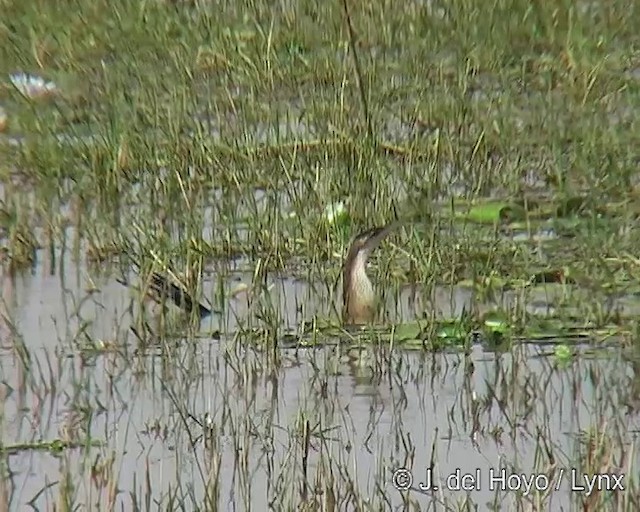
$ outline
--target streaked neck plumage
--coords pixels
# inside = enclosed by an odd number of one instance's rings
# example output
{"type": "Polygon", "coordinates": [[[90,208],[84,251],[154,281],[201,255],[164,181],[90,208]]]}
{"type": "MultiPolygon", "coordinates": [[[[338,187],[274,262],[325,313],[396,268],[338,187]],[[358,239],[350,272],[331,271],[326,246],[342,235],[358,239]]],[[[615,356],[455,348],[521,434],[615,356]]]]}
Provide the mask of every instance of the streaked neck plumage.
{"type": "Polygon", "coordinates": [[[367,263],[370,255],[390,232],[400,224],[396,222],[384,227],[371,229],[360,234],[354,239],[347,256],[343,270],[343,323],[349,325],[357,325],[370,323],[375,320],[377,309],[377,301],[372,284],[366,272],[367,263]]]}

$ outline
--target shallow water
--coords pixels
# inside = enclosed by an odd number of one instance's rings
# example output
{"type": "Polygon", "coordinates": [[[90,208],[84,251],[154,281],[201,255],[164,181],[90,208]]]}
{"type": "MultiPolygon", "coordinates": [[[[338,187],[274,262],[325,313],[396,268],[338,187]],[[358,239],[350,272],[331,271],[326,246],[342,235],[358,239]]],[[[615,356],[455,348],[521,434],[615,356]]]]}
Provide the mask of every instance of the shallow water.
{"type": "MultiPolygon", "coordinates": [[[[64,276],[46,274],[41,267],[15,279],[2,276],[3,320],[0,331],[3,445],[56,440],[100,440],[102,447],[69,448],[56,455],[44,451],[22,450],[8,456],[7,463],[12,478],[5,483],[4,496],[11,510],[51,509],[62,500],[62,475],[73,474],[73,502],[97,508],[129,510],[147,500],[165,509],[179,499],[188,509],[202,505],[207,480],[215,483],[219,508],[231,510],[264,509],[265,501],[276,510],[293,507],[305,497],[327,504],[333,488],[337,508],[348,511],[368,504],[374,510],[402,507],[413,501],[422,508],[453,505],[462,501],[504,509],[535,502],[535,493],[524,498],[512,490],[502,493],[491,487],[490,470],[539,475],[550,469],[549,456],[539,449],[543,438],[558,470],[537,482],[553,486],[550,503],[554,510],[572,505],[571,472],[584,449],[576,434],[595,429],[613,436],[611,467],[638,462],[639,394],[637,367],[620,349],[603,349],[594,355],[576,358],[568,368],[557,369],[545,346],[518,344],[509,353],[495,354],[475,346],[470,354],[373,349],[357,363],[337,346],[309,349],[283,349],[276,352],[254,350],[242,327],[260,326],[255,307],[245,296],[229,300],[226,313],[203,323],[201,336],[171,348],[161,344],[142,347],[130,332],[132,292],[108,277],[94,279],[96,290],[87,301],[90,270],[65,255],[64,276]],[[444,489],[446,477],[459,471],[481,478],[469,492],[444,489]],[[414,491],[402,494],[393,485],[394,470],[410,469],[414,491]],[[433,476],[443,483],[438,491],[418,492],[433,461],[433,476]],[[202,435],[206,416],[213,428],[208,445],[196,439],[202,435]],[[111,350],[91,352],[86,339],[99,340],[111,350]],[[306,421],[311,433],[306,464],[302,431],[306,421]],[[222,331],[220,339],[204,335],[212,328],[222,331]],[[23,345],[30,359],[19,358],[17,347],[23,345]],[[565,471],[555,491],[560,467],[565,471]]],[[[328,295],[300,280],[270,276],[267,281],[274,306],[285,327],[294,327],[306,316],[329,312],[328,295]]],[[[471,292],[438,288],[431,299],[443,316],[459,314],[471,302],[471,292]]],[[[232,272],[208,278],[205,295],[219,278],[231,289],[239,280],[250,284],[252,275],[232,272]]],[[[394,316],[410,317],[409,299],[405,291],[394,316]]],[[[398,482],[407,475],[395,473],[398,482]]]]}

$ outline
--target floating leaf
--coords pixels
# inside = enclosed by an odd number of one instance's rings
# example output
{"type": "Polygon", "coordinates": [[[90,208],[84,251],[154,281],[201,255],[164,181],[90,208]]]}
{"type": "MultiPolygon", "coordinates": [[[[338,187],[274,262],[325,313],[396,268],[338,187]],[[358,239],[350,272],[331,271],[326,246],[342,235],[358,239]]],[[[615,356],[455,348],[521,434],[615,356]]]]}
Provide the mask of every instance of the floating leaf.
{"type": "Polygon", "coordinates": [[[415,322],[409,323],[399,324],[394,327],[394,340],[399,342],[403,342],[413,340],[420,340],[425,327],[415,322]]]}
{"type": "Polygon", "coordinates": [[[591,338],[596,332],[596,330],[585,325],[581,322],[573,322],[568,319],[554,318],[549,317],[541,318],[537,318],[532,316],[528,318],[527,324],[518,338],[524,343],[545,344],[549,344],[556,345],[560,343],[579,343],[591,338]]]}
{"type": "Polygon", "coordinates": [[[466,342],[471,333],[470,329],[460,321],[452,321],[439,326],[436,331],[437,337],[448,342],[447,344],[462,344],[466,342]]]}
{"type": "Polygon", "coordinates": [[[510,346],[512,327],[508,320],[507,315],[501,311],[494,311],[486,314],[482,320],[482,327],[483,343],[494,351],[501,350],[507,350],[510,346]]]}
{"type": "Polygon", "coordinates": [[[493,314],[489,314],[485,317],[483,322],[485,330],[491,333],[495,334],[499,334],[503,335],[510,332],[511,327],[506,318],[498,313],[493,314]]]}
{"type": "Polygon", "coordinates": [[[518,220],[523,220],[526,216],[524,208],[515,204],[499,201],[495,202],[489,202],[472,206],[468,212],[459,212],[458,217],[466,219],[473,222],[489,224],[500,222],[512,222],[518,220]]]}
{"type": "Polygon", "coordinates": [[[557,362],[562,366],[567,365],[571,360],[573,355],[571,349],[565,344],[558,344],[554,349],[554,355],[557,362]]]}

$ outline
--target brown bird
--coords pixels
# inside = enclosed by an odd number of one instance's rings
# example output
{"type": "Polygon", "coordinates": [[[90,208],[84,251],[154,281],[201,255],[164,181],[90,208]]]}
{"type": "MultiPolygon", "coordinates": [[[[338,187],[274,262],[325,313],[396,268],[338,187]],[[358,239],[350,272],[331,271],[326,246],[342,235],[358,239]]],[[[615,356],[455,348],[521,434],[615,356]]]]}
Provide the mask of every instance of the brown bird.
{"type": "MultiPolygon", "coordinates": [[[[157,272],[152,272],[149,277],[146,288],[145,301],[148,300],[153,304],[157,305],[163,308],[167,298],[185,312],[190,314],[195,309],[197,308],[200,319],[204,319],[212,314],[212,310],[208,307],[193,298],[182,283],[178,283],[166,276],[157,272]]],[[[126,286],[131,286],[127,279],[117,279],[118,282],[126,286]]],[[[133,261],[134,268],[140,273],[141,267],[137,262],[133,261]]]]}
{"type": "Polygon", "coordinates": [[[203,319],[211,315],[211,309],[199,302],[194,300],[185,288],[172,282],[166,277],[154,271],[151,275],[151,281],[149,284],[148,293],[152,299],[158,302],[163,303],[166,297],[170,298],[176,305],[187,313],[191,313],[194,309],[198,308],[199,317],[203,319]]]}
{"type": "Polygon", "coordinates": [[[393,230],[400,226],[401,222],[394,222],[386,226],[370,229],[356,236],[349,250],[343,269],[343,308],[342,315],[344,325],[357,325],[371,323],[375,318],[377,310],[377,299],[371,282],[366,272],[368,259],[372,253],[393,230]]]}

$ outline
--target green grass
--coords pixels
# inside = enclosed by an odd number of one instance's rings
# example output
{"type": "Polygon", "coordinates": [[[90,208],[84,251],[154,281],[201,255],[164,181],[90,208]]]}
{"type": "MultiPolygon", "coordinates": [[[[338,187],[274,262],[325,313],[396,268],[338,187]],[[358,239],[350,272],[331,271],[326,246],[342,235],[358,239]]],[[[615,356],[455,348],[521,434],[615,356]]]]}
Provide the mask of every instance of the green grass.
{"type": "MultiPolygon", "coordinates": [[[[480,2],[217,2],[183,1],[23,3],[0,0],[0,105],[7,115],[7,127],[0,135],[0,264],[11,276],[26,276],[30,267],[61,276],[70,263],[86,283],[87,303],[103,284],[128,268],[133,254],[145,273],[169,266],[183,276],[189,290],[225,313],[247,301],[246,316],[213,329],[225,342],[222,359],[230,379],[246,383],[286,375],[287,350],[369,344],[374,355],[364,366],[378,380],[399,378],[403,367],[378,351],[417,348],[427,358],[436,349],[470,358],[472,332],[482,333],[487,350],[512,354],[544,334],[572,347],[568,368],[552,358],[554,371],[570,371],[590,355],[572,344],[577,333],[598,347],[614,343],[632,353],[636,350],[640,236],[635,228],[640,208],[637,173],[639,134],[634,112],[640,107],[640,77],[635,49],[640,12],[630,1],[545,3],[520,0],[480,2]],[[413,318],[390,315],[395,327],[385,332],[349,333],[325,322],[337,313],[329,304],[349,239],[359,231],[397,218],[412,221],[379,250],[371,272],[387,298],[398,304],[409,286],[421,300],[413,318]],[[470,290],[473,307],[460,318],[443,318],[430,298],[439,287],[470,290]],[[10,74],[26,72],[56,82],[58,93],[39,100],[25,98],[10,84],[10,74]],[[281,277],[305,280],[308,296],[292,316],[282,302],[281,277]],[[338,226],[325,221],[326,206],[343,201],[348,218],[338,226]],[[540,320],[526,308],[543,296],[555,309],[540,320]],[[249,273],[247,292],[233,298],[233,280],[241,270],[249,273]],[[628,310],[620,311],[610,298],[623,299],[628,310]],[[446,343],[441,325],[455,332],[446,343]],[[196,278],[206,269],[205,285],[196,278]]],[[[157,413],[158,428],[191,436],[190,416],[203,408],[189,394],[206,395],[196,370],[203,356],[180,347],[185,338],[204,351],[194,324],[168,315],[154,335],[140,329],[138,338],[122,338],[120,323],[98,336],[82,314],[83,298],[61,323],[60,348],[44,357],[55,369],[68,354],[148,378],[178,420],[157,413]]],[[[284,421],[292,461],[304,461],[304,479],[296,468],[270,475],[275,509],[317,510],[322,498],[352,509],[384,509],[391,499],[382,491],[371,500],[346,476],[350,458],[330,446],[340,420],[323,418],[314,405],[301,408],[295,422],[284,421]],[[312,444],[318,458],[314,483],[307,462],[312,444]]],[[[163,489],[167,510],[223,508],[219,452],[213,447],[209,481],[201,468],[202,494],[178,478],[179,489],[163,489]]],[[[121,447],[109,442],[97,462],[91,449],[95,432],[80,430],[72,445],[87,443],[87,472],[114,497],[121,447]]],[[[254,410],[234,411],[227,395],[234,383],[219,385],[225,413],[214,422],[239,452],[245,435],[272,436],[273,420],[257,426],[234,421],[254,410]]],[[[34,366],[21,325],[7,313],[8,349],[37,384],[42,367],[34,366]]],[[[72,378],[85,426],[104,408],[91,397],[90,388],[106,389],[113,385],[81,375],[72,378]]],[[[620,499],[571,497],[573,504],[583,510],[635,510],[637,487],[620,499]]],[[[81,505],[80,482],[68,471],[55,502],[62,511],[81,505]]],[[[329,369],[345,360],[334,354],[313,356],[313,378],[326,396],[329,369]]],[[[149,477],[133,500],[143,509],[157,490],[149,477]]],[[[592,455],[576,454],[596,468],[614,467],[614,455],[599,462],[592,455]]],[[[617,434],[604,425],[595,444],[604,450],[617,434]]],[[[454,497],[437,495],[448,510],[472,510],[454,497]]],[[[527,407],[516,389],[504,389],[516,407],[527,407]]],[[[408,365],[420,374],[430,362],[412,360],[408,365]]],[[[534,505],[520,496],[515,498],[523,511],[534,505]]],[[[478,404],[471,400],[468,414],[478,414],[478,404]]],[[[24,438],[2,443],[22,447],[24,438]]],[[[517,360],[526,374],[529,362],[517,360]]],[[[0,426],[8,421],[0,408],[0,426]]],[[[245,466],[239,478],[250,479],[245,466]]]]}

